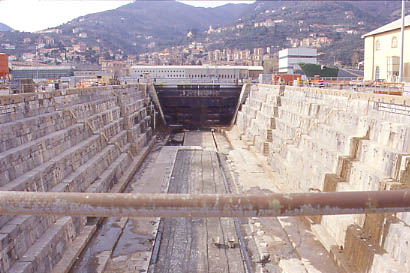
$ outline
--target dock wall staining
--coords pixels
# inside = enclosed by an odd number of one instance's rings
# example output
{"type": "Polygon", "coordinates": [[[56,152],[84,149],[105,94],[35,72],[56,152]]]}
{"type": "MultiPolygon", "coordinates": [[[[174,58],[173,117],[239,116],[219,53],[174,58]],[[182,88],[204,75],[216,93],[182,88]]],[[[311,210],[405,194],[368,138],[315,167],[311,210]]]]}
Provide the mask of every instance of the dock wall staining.
{"type": "MultiPolygon", "coordinates": [[[[408,189],[410,183],[410,98],[335,90],[301,87],[262,85],[252,85],[249,96],[238,114],[236,125],[239,129],[243,139],[258,152],[264,155],[267,162],[283,183],[277,185],[280,191],[289,192],[320,192],[408,189]]],[[[410,213],[405,213],[379,215],[347,215],[314,217],[306,218],[316,236],[335,259],[337,263],[344,272],[376,273],[381,272],[410,272],[410,213]]]]}
{"type": "MultiPolygon", "coordinates": [[[[136,161],[152,142],[151,116],[149,112],[150,97],[138,86],[127,85],[63,90],[59,91],[0,96],[0,191],[106,192],[115,191],[124,186],[135,167],[136,161]]],[[[50,217],[0,215],[0,272],[66,272],[74,262],[77,256],[95,229],[95,222],[85,217],[50,217]]]]}

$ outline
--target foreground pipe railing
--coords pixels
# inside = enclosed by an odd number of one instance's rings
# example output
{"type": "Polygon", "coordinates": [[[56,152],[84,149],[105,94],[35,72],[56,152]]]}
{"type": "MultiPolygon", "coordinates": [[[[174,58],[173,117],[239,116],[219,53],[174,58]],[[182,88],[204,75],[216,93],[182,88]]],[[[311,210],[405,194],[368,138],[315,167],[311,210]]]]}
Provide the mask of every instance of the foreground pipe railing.
{"type": "Polygon", "coordinates": [[[112,193],[92,193],[18,192],[6,191],[0,192],[0,214],[56,215],[61,216],[84,216],[107,217],[113,216],[130,217],[196,217],[200,218],[207,217],[240,217],[297,216],[353,214],[397,212],[410,212],[410,191],[406,190],[393,191],[344,192],[324,193],[300,193],[282,194],[270,193],[248,194],[150,194],[112,193]]]}

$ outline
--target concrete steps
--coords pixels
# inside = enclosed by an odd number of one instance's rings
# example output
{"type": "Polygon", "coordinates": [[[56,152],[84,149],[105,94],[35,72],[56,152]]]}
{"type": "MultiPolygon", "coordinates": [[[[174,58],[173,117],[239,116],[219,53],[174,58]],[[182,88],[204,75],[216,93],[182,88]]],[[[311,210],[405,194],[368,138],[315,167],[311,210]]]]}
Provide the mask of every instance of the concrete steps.
{"type": "Polygon", "coordinates": [[[271,129],[275,129],[275,121],[274,123],[275,118],[274,116],[266,115],[262,113],[258,113],[256,119],[258,122],[260,129],[260,130],[271,129]]]}
{"type": "Polygon", "coordinates": [[[108,110],[116,106],[117,98],[113,96],[108,96],[110,97],[106,97],[94,100],[72,105],[68,108],[66,109],[70,109],[74,114],[77,120],[82,120],[104,111],[108,110]]]}
{"type": "Polygon", "coordinates": [[[90,136],[89,129],[93,133],[97,133],[104,132],[106,137],[111,137],[119,133],[121,129],[121,119],[119,119],[119,106],[112,110],[108,110],[100,114],[96,114],[86,119],[82,120],[70,127],[53,133],[28,143],[9,150],[0,154],[0,186],[4,185],[14,179],[21,176],[25,173],[47,161],[62,152],[79,143],[90,136]],[[112,113],[117,113],[118,117],[112,116],[112,113]]]}
{"type": "Polygon", "coordinates": [[[74,228],[72,222],[71,217],[61,217],[45,232],[42,235],[25,253],[8,271],[9,273],[20,272],[28,273],[35,272],[50,272],[52,268],[61,258],[65,249],[65,246],[71,241],[74,236],[74,228]]]}
{"type": "Polygon", "coordinates": [[[275,98],[266,102],[262,103],[261,109],[261,113],[267,116],[277,116],[278,114],[278,109],[281,105],[280,101],[280,97],[275,97],[275,98]]]}
{"type": "Polygon", "coordinates": [[[130,162],[130,157],[127,153],[123,153],[113,162],[109,166],[100,176],[88,187],[87,192],[96,192],[94,193],[103,192],[108,192],[111,188],[118,180],[124,173],[126,168],[130,162]]]}
{"type": "MultiPolygon", "coordinates": [[[[122,87],[114,88],[109,87],[100,92],[96,89],[82,89],[78,91],[69,91],[65,94],[52,94],[47,102],[53,104],[53,107],[36,111],[31,115],[25,113],[7,118],[0,117],[4,126],[22,134],[29,130],[33,135],[7,145],[14,145],[13,149],[8,148],[0,155],[0,159],[11,159],[22,162],[22,172],[12,176],[0,170],[1,185],[0,190],[61,191],[75,191],[106,192],[119,181],[123,186],[125,177],[130,178],[130,165],[134,155],[138,154],[151,138],[150,117],[147,116],[141,92],[135,92],[135,88],[129,88],[122,92],[122,87]],[[31,159],[27,156],[18,156],[23,152],[32,152],[35,148],[48,153],[40,158],[31,159]],[[34,128],[39,124],[38,130],[27,129],[20,132],[18,126],[23,123],[34,128]],[[129,121],[126,129],[125,122],[129,121]],[[50,119],[55,117],[56,121],[50,119]]],[[[69,265],[73,263],[73,253],[60,261],[68,247],[75,246],[77,252],[88,239],[93,230],[85,226],[85,217],[46,217],[2,215],[0,219],[0,272],[56,272],[66,271],[69,265]],[[58,262],[58,267],[54,267],[58,262]]],[[[19,106],[11,105],[9,111],[25,109],[23,103],[19,106]]],[[[0,167],[6,170],[9,161],[3,160],[0,167]]]]}
{"type": "MultiPolygon", "coordinates": [[[[97,154],[90,160],[83,164],[68,177],[51,189],[46,189],[53,191],[74,191],[83,190],[96,178],[92,175],[97,175],[106,168],[108,169],[103,173],[105,175],[101,181],[109,180],[105,176],[110,175],[109,171],[113,171],[110,165],[111,161],[109,159],[113,157],[108,155],[114,150],[114,154],[117,149],[114,145],[107,145],[102,151],[97,154]]],[[[22,224],[13,226],[9,225],[21,218],[21,216],[16,216],[14,220],[9,221],[5,227],[10,229],[0,231],[3,234],[7,233],[11,238],[15,238],[14,243],[10,245],[11,249],[15,249],[15,247],[22,244],[18,239],[20,237],[14,237],[14,233],[24,227],[22,224]]],[[[45,226],[39,225],[37,221],[41,221],[42,217],[29,216],[25,216],[26,222],[35,221],[35,230],[37,235],[41,234],[52,223],[48,222],[45,226]],[[39,230],[42,226],[44,229],[39,230]]],[[[31,244],[39,237],[32,234],[33,233],[27,234],[22,233],[20,238],[23,240],[27,237],[31,238],[31,244]]],[[[89,147],[89,139],[82,144],[83,147],[89,147]]],[[[26,249],[31,245],[26,241],[22,248],[26,249]]],[[[77,151],[79,147],[73,147],[72,150],[77,151]]],[[[120,163],[128,163],[121,159],[120,163]]],[[[122,170],[116,174],[118,175],[122,174],[122,170]]],[[[18,260],[20,256],[18,254],[15,259],[18,260]]],[[[107,182],[109,186],[113,182],[107,182]]],[[[30,229],[26,226],[26,231],[30,229]]],[[[51,187],[50,182],[47,186],[51,187]]],[[[124,154],[127,159],[128,155],[124,154]]],[[[62,155],[63,158],[66,155],[62,155]]]]}
{"type": "Polygon", "coordinates": [[[128,141],[129,143],[128,138],[128,132],[125,130],[122,131],[113,137],[110,138],[108,142],[110,144],[118,145],[122,150],[127,150],[123,148],[127,145],[128,141]]]}
{"type": "Polygon", "coordinates": [[[282,110],[301,115],[303,117],[310,117],[315,118],[315,116],[311,115],[310,114],[310,108],[312,103],[308,103],[308,102],[302,100],[300,101],[290,98],[283,97],[282,99],[281,97],[281,108],[282,110]]]}
{"type": "Polygon", "coordinates": [[[312,123],[313,123],[315,119],[316,118],[307,116],[309,117],[304,116],[301,114],[290,111],[281,107],[280,109],[279,107],[279,114],[278,121],[285,123],[289,126],[295,126],[302,129],[303,131],[307,131],[312,123]]]}
{"type": "Polygon", "coordinates": [[[382,272],[391,273],[395,273],[410,272],[410,268],[406,265],[404,269],[402,264],[398,263],[398,262],[387,255],[384,255],[376,254],[373,259],[373,263],[369,273],[377,273],[382,272]]]}
{"type": "Polygon", "coordinates": [[[119,156],[120,152],[116,146],[112,145],[107,145],[105,148],[88,161],[73,172],[67,177],[63,179],[62,183],[67,185],[68,191],[73,192],[84,192],[88,187],[98,176],[104,169],[108,167],[111,162],[117,157],[119,156]]]}
{"type": "MultiPolygon", "coordinates": [[[[116,158],[112,163],[109,159],[112,157],[107,155],[112,149],[116,149],[113,145],[109,145],[91,160],[84,164],[71,175],[63,180],[63,182],[55,186],[51,191],[83,191],[85,187],[87,187],[86,192],[107,192],[112,186],[123,174],[129,162],[130,158],[128,154],[124,153],[116,158]],[[93,174],[100,174],[98,177],[94,177],[93,174]],[[104,170],[102,174],[100,170],[104,170]]],[[[23,234],[19,237],[13,235],[21,229],[29,232],[30,229],[21,225],[10,226],[11,224],[21,218],[22,216],[16,216],[15,220],[9,221],[5,227],[0,232],[0,234],[6,234],[11,237],[4,238],[14,238],[14,244],[10,245],[12,249],[21,244],[18,238],[24,241],[26,237],[30,237],[33,244],[36,239],[41,240],[38,236],[32,235],[33,230],[29,235],[23,234]]],[[[46,217],[24,216],[27,223],[34,224],[36,234],[41,235],[50,226],[54,225],[48,221],[45,225],[39,225],[39,221],[46,217]]],[[[15,261],[20,261],[21,253],[17,253],[15,256],[15,261]]],[[[30,245],[23,245],[21,249],[27,249],[30,245]]]]}
{"type": "Polygon", "coordinates": [[[27,94],[16,96],[2,96],[0,106],[0,124],[12,122],[19,120],[44,114],[53,112],[56,110],[56,106],[54,102],[54,97],[49,93],[40,93],[35,95],[31,94],[27,94]]]}
{"type": "Polygon", "coordinates": [[[377,272],[378,265],[379,266],[386,268],[386,265],[397,265],[392,268],[405,268],[406,272],[410,272],[410,259],[408,255],[407,256],[410,240],[410,227],[402,222],[398,222],[394,223],[390,223],[388,227],[388,234],[384,237],[384,241],[383,248],[388,252],[381,256],[386,262],[385,266],[379,263],[373,266],[373,272],[377,272]]]}
{"type": "Polygon", "coordinates": [[[297,137],[299,134],[300,136],[303,131],[298,125],[290,124],[287,123],[280,119],[275,119],[276,131],[280,131],[281,133],[281,135],[285,136],[285,139],[290,139],[295,140],[292,142],[299,141],[297,138],[297,137]]]}
{"type": "Polygon", "coordinates": [[[86,225],[70,244],[69,241],[67,245],[67,250],[65,251],[63,256],[57,264],[53,268],[51,272],[56,273],[68,273],[71,268],[77,260],[77,259],[85,247],[87,243],[92,237],[97,228],[96,225],[86,225]]]}
{"type": "Polygon", "coordinates": [[[299,149],[308,152],[309,156],[313,159],[320,163],[323,167],[331,172],[335,172],[338,161],[338,158],[340,154],[336,151],[332,149],[322,142],[308,135],[302,135],[299,144],[299,149]]]}
{"type": "Polygon", "coordinates": [[[410,153],[410,129],[408,125],[404,123],[390,122],[381,122],[373,121],[374,126],[370,132],[370,139],[371,139],[379,143],[380,145],[385,146],[394,150],[402,151],[403,152],[410,153]]]}
{"type": "Polygon", "coordinates": [[[62,111],[57,111],[55,112],[49,113],[27,118],[12,122],[0,124],[0,153],[2,153],[16,147],[45,136],[52,133],[69,127],[75,124],[75,121],[69,113],[62,111]]]}
{"type": "Polygon", "coordinates": [[[109,124],[114,121],[119,119],[120,117],[120,107],[114,107],[103,112],[95,114],[94,115],[83,120],[78,120],[79,124],[80,123],[88,122],[92,127],[93,131],[98,130],[109,124]]]}
{"type": "Polygon", "coordinates": [[[102,148],[102,144],[100,135],[94,135],[89,138],[65,151],[59,154],[54,158],[33,169],[5,185],[0,188],[2,190],[15,190],[19,191],[23,190],[36,191],[47,191],[57,183],[60,178],[65,177],[65,173],[69,173],[80,166],[102,148]],[[53,172],[53,170],[60,170],[57,172],[53,172]]]}
{"type": "Polygon", "coordinates": [[[70,146],[75,145],[89,136],[89,131],[80,124],[76,124],[68,128],[48,135],[20,146],[14,148],[0,154],[0,186],[2,186],[45,162],[46,162],[58,154],[69,148],[70,146]],[[50,146],[50,150],[46,148],[50,146]]]}
{"type": "Polygon", "coordinates": [[[143,108],[144,104],[144,99],[143,99],[139,96],[130,96],[128,100],[127,101],[121,100],[121,114],[122,116],[126,116],[131,115],[137,112],[141,109],[143,108]]]}
{"type": "MultiPolygon", "coordinates": [[[[385,190],[409,187],[410,183],[410,118],[402,115],[396,115],[375,110],[372,101],[358,99],[354,96],[337,92],[296,87],[258,86],[252,87],[249,99],[238,115],[238,124],[245,139],[252,142],[257,150],[263,155],[265,142],[269,148],[267,160],[280,177],[287,181],[287,185],[281,185],[282,189],[289,191],[307,191],[317,186],[317,190],[329,192],[360,190],[385,190]],[[280,99],[280,104],[277,108],[278,116],[274,118],[275,128],[271,129],[266,121],[266,113],[271,113],[278,104],[274,98],[280,99]],[[261,113],[254,113],[259,106],[263,109],[261,113]],[[265,95],[266,101],[261,100],[265,95]]],[[[397,224],[386,226],[384,216],[376,221],[373,215],[354,215],[311,217],[308,219],[318,238],[333,255],[340,268],[347,272],[401,272],[407,272],[410,247],[400,244],[399,238],[409,238],[410,213],[397,214],[396,221],[406,225],[402,227],[393,229],[397,224]],[[380,236],[379,244],[367,239],[380,236]],[[386,262],[389,266],[382,266],[382,258],[386,258],[386,262]],[[382,249],[384,254],[380,254],[374,244],[382,249]],[[383,234],[379,234],[381,230],[385,230],[383,234]]]]}
{"type": "Polygon", "coordinates": [[[18,260],[21,258],[26,251],[48,228],[56,219],[53,217],[38,217],[32,216],[21,215],[17,216],[12,216],[12,219],[0,229],[0,244],[1,248],[0,271],[5,272],[18,260]]]}
{"type": "Polygon", "coordinates": [[[346,182],[346,183],[343,187],[337,188],[337,191],[349,191],[351,190],[356,191],[379,190],[379,184],[385,179],[390,178],[383,175],[379,170],[380,169],[375,168],[369,164],[358,161],[353,161],[350,168],[346,182]]]}
{"type": "Polygon", "coordinates": [[[356,135],[355,131],[350,132],[338,129],[322,123],[318,123],[313,126],[312,127],[309,132],[309,136],[313,139],[320,141],[323,145],[328,147],[329,150],[337,152],[341,154],[349,154],[349,145],[351,137],[356,135]]]}

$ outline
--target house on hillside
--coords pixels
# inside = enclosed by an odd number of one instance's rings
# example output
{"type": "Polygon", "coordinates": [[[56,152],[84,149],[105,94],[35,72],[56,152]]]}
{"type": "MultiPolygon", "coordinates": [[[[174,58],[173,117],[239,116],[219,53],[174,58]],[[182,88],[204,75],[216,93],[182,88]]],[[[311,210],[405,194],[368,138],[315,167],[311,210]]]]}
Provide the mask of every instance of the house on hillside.
{"type": "MultiPolygon", "coordinates": [[[[399,73],[401,38],[401,19],[392,22],[362,36],[365,42],[364,71],[364,80],[384,80],[388,82],[396,82],[399,73]]],[[[410,51],[408,50],[410,47],[410,15],[405,17],[404,43],[403,70],[403,77],[405,81],[410,82],[410,51]]]]}

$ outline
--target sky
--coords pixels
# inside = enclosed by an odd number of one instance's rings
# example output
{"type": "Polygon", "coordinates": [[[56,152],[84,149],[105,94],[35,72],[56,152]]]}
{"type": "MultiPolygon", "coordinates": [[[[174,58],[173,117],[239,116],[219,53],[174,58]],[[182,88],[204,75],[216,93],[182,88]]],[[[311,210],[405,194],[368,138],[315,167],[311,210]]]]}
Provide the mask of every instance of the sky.
{"type": "MultiPolygon", "coordinates": [[[[0,22],[5,24],[16,30],[23,31],[33,32],[60,25],[80,16],[93,13],[114,9],[131,2],[127,0],[118,0],[114,1],[110,0],[91,0],[31,0],[0,0],[0,22]]],[[[203,7],[214,7],[230,3],[249,3],[254,1],[197,1],[180,1],[186,4],[203,7]]]]}

